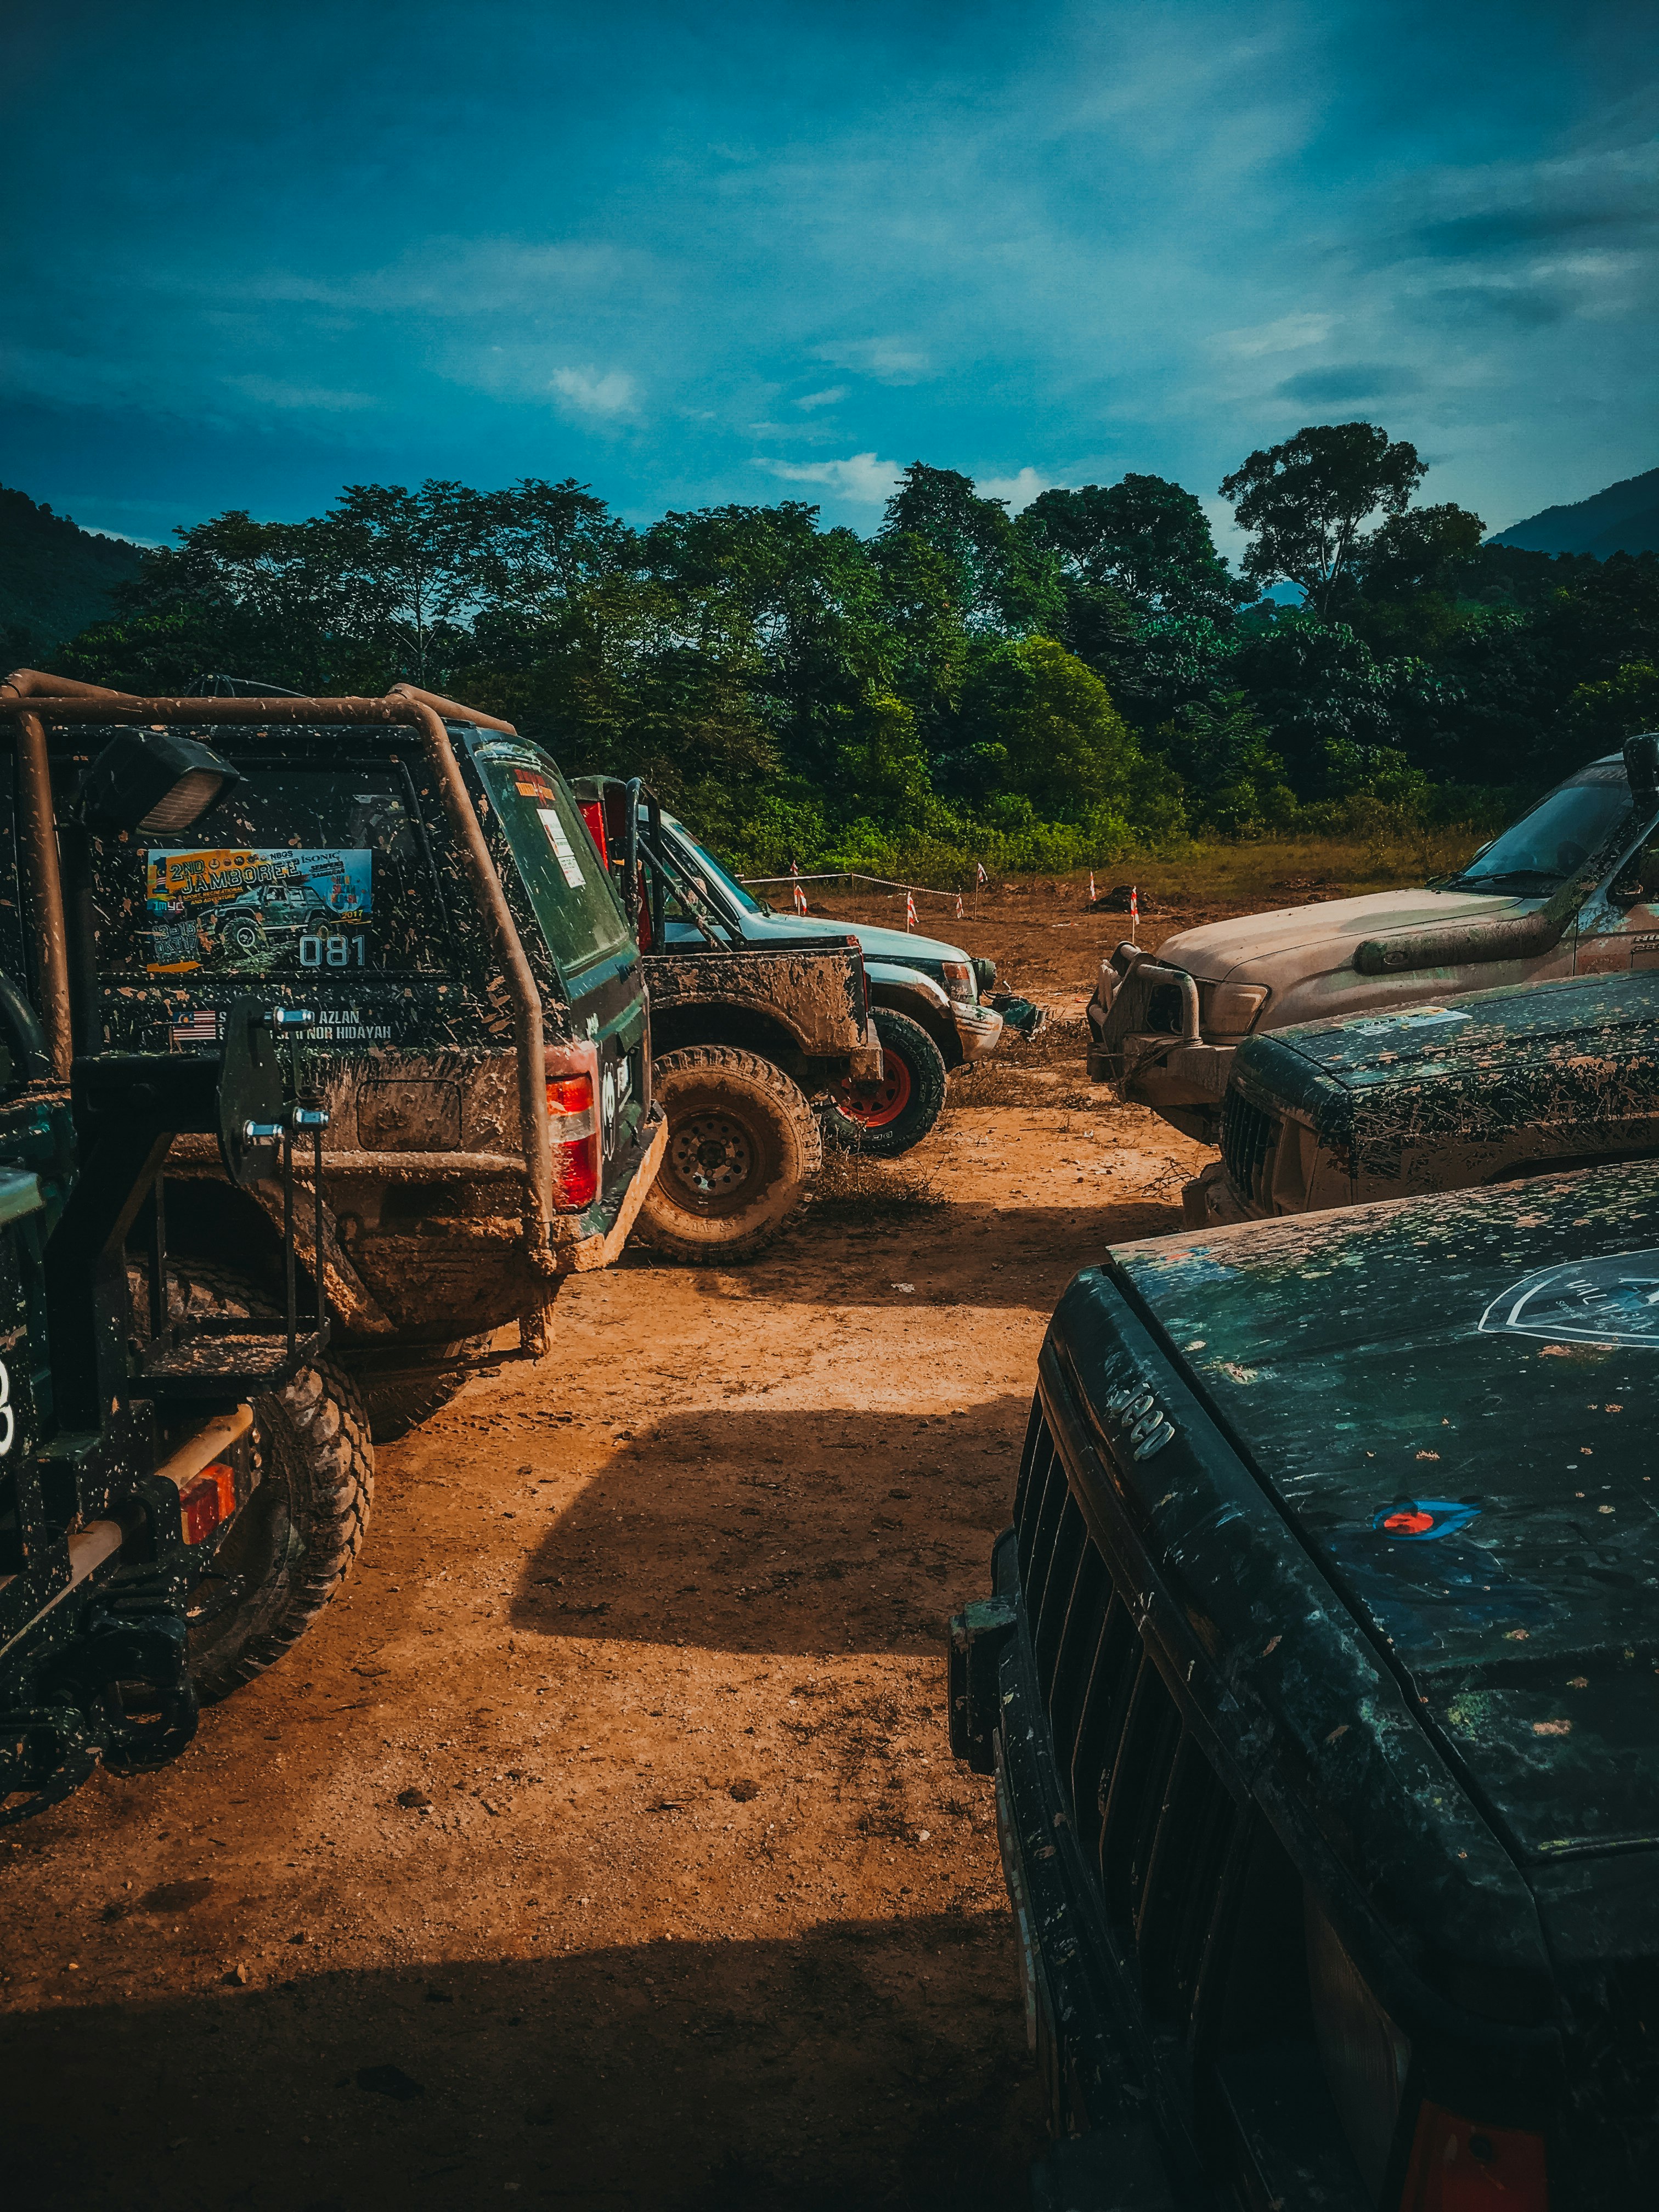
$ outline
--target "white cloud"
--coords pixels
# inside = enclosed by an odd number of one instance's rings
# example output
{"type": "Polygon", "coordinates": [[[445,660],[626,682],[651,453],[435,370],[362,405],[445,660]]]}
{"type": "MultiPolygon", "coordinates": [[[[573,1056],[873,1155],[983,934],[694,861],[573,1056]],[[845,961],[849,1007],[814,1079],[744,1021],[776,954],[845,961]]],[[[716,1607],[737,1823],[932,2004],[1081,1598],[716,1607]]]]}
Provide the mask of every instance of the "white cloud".
{"type": "Polygon", "coordinates": [[[799,398],[793,403],[796,407],[805,411],[808,411],[839,402],[848,395],[846,386],[837,386],[799,398]]]}
{"type": "Polygon", "coordinates": [[[287,381],[257,374],[238,374],[223,379],[226,385],[261,407],[288,410],[347,411],[376,407],[380,404],[372,394],[287,381]]]}
{"type": "Polygon", "coordinates": [[[1042,492],[1055,486],[1055,479],[1027,465],[1011,477],[986,477],[976,479],[975,488],[981,495],[1006,501],[1013,513],[1020,512],[1042,492]]]}
{"type": "Polygon", "coordinates": [[[1307,312],[1289,313],[1268,324],[1216,332],[1212,344],[1241,358],[1285,352],[1323,342],[1333,326],[1333,317],[1307,312]]]}
{"type": "Polygon", "coordinates": [[[927,353],[910,341],[888,337],[854,341],[823,349],[823,358],[837,367],[850,369],[884,384],[909,385],[934,374],[927,353]]]}
{"type": "Polygon", "coordinates": [[[555,369],[548,382],[550,388],[580,413],[604,417],[618,416],[631,408],[636,392],[634,378],[624,371],[614,369],[601,373],[591,367],[581,368],[566,366],[555,369]]]}
{"type": "Polygon", "coordinates": [[[878,459],[872,451],[845,459],[811,463],[793,463],[757,458],[755,465],[786,482],[823,486],[842,498],[860,504],[880,505],[890,496],[901,474],[897,464],[878,459]]]}

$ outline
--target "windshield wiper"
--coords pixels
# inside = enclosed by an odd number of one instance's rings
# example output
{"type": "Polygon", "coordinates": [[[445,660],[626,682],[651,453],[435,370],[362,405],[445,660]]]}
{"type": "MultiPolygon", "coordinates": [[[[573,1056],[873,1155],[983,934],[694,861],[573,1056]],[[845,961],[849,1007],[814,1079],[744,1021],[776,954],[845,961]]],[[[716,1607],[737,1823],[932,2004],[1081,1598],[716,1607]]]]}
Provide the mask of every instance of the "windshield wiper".
{"type": "Polygon", "coordinates": [[[1509,885],[1532,884],[1543,888],[1552,888],[1565,879],[1561,874],[1539,870],[1519,869],[1508,871],[1459,875],[1447,879],[1443,887],[1477,890],[1509,885]]]}

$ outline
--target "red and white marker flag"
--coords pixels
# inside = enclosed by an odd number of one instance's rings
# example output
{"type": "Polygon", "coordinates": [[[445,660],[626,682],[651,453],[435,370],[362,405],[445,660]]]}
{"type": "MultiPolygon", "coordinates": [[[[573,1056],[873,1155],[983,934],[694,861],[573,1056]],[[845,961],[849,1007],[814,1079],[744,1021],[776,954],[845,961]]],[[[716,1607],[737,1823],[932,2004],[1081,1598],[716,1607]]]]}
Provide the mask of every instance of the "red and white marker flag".
{"type": "Polygon", "coordinates": [[[956,897],[956,917],[959,921],[964,918],[963,901],[959,891],[956,897]]]}
{"type": "Polygon", "coordinates": [[[798,914],[805,915],[808,911],[807,897],[802,884],[797,879],[793,887],[793,894],[794,907],[798,914]]]}
{"type": "Polygon", "coordinates": [[[1093,872],[1091,870],[1089,874],[1088,889],[1088,899],[1091,904],[1096,902],[1097,896],[1093,872]]]}
{"type": "Polygon", "coordinates": [[[975,866],[975,878],[978,884],[984,884],[989,880],[981,863],[976,862],[975,866]]]}
{"type": "Polygon", "coordinates": [[[1138,888],[1132,885],[1130,892],[1129,909],[1132,933],[1132,943],[1135,941],[1139,918],[1138,888]]]}
{"type": "Polygon", "coordinates": [[[790,863],[790,873],[792,877],[799,877],[799,872],[798,860],[792,857],[790,863]]]}
{"type": "Polygon", "coordinates": [[[905,925],[907,931],[914,931],[917,923],[917,920],[913,892],[907,889],[905,915],[905,925]]]}

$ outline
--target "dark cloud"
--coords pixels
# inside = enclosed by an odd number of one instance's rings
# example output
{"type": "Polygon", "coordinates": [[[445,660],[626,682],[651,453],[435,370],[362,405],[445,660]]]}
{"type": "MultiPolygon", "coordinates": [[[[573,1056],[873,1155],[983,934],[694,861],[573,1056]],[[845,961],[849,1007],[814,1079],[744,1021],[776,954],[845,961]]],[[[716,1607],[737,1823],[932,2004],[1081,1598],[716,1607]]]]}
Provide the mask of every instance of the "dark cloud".
{"type": "Polygon", "coordinates": [[[1480,259],[1519,250],[1577,244],[1628,244],[1659,232],[1659,210],[1652,203],[1649,181],[1639,187],[1632,179],[1629,200],[1592,206],[1504,206],[1425,222],[1408,234],[1407,249],[1436,258],[1480,259]]]}
{"type": "Polygon", "coordinates": [[[1400,365],[1383,363],[1353,363],[1310,369],[1284,380],[1275,387],[1275,397],[1315,405],[1335,405],[1373,398],[1393,398],[1418,392],[1424,388],[1424,380],[1417,371],[1400,365]]]}

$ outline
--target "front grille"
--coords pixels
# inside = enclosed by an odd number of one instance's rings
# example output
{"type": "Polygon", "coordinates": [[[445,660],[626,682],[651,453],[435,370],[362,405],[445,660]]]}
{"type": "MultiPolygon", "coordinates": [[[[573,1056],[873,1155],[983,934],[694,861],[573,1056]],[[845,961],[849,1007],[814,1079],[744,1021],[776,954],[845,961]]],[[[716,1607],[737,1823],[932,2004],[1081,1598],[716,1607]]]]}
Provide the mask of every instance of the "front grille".
{"type": "Polygon", "coordinates": [[[1230,1085],[1223,1103],[1219,1145],[1228,1182],[1239,1200],[1266,1203],[1281,1126],[1276,1115],[1255,1104],[1234,1085],[1230,1085]]]}
{"type": "Polygon", "coordinates": [[[1071,1820],[1111,1923],[1138,1962],[1142,1998],[1152,2020],[1182,2028],[1193,2011],[1200,1965],[1216,1919],[1237,1809],[1175,1702],[1137,1627],[1133,1595],[1115,1587],[1108,1562],[1090,1533],[1039,1406],[1034,1408],[1015,1505],[1017,1552],[1038,1683],[1047,1708],[1057,1772],[1069,1796],[1071,1820]]]}
{"type": "Polygon", "coordinates": [[[1144,1024],[1146,1032],[1179,1036],[1183,1026],[1182,993],[1177,985],[1161,982],[1153,988],[1147,998],[1144,1024]]]}

